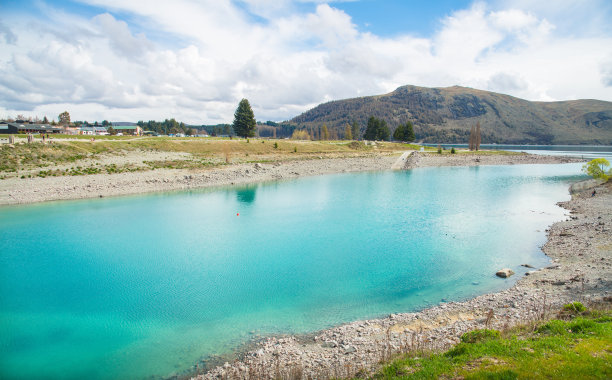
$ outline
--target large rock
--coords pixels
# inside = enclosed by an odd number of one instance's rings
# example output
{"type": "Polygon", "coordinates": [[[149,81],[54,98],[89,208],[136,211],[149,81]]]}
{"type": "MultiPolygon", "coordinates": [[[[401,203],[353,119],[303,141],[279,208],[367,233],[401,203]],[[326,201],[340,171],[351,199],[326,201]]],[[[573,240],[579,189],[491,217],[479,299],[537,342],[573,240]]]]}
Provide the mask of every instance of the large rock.
{"type": "Polygon", "coordinates": [[[504,268],[496,272],[496,274],[498,277],[505,278],[509,277],[514,274],[514,273],[515,272],[508,268],[504,268]]]}

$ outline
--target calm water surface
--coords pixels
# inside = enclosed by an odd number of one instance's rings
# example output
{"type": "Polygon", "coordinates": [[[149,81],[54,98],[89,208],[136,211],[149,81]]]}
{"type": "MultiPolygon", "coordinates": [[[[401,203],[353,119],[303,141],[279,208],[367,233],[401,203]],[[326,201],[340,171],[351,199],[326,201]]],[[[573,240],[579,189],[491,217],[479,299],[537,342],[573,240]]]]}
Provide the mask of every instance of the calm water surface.
{"type": "Polygon", "coordinates": [[[447,300],[457,300],[509,287],[525,271],[519,264],[546,265],[547,259],[538,248],[545,240],[545,228],[565,213],[554,203],[568,199],[567,183],[580,177],[580,164],[453,168],[425,168],[408,171],[350,174],[316,177],[230,189],[52,203],[0,208],[0,378],[106,379],[160,377],[189,370],[200,358],[233,350],[256,334],[308,332],[353,320],[380,316],[393,312],[417,310],[447,300]],[[505,281],[493,275],[501,267],[511,267],[519,274],[505,281]]]}

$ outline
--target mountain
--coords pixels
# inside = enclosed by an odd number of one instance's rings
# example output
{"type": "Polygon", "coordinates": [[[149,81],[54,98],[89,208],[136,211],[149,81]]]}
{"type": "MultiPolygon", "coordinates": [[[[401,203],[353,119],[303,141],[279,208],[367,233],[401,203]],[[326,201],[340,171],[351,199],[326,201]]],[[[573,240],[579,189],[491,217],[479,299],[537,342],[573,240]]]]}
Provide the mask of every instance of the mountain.
{"type": "Polygon", "coordinates": [[[357,121],[363,135],[369,116],[385,119],[392,132],[398,125],[409,121],[413,123],[417,140],[436,143],[467,143],[470,128],[478,122],[482,125],[482,143],[531,144],[612,144],[612,102],[596,100],[581,100],[550,102],[534,102],[502,94],[458,86],[443,88],[430,88],[411,86],[403,86],[388,94],[334,101],[322,104],[286,122],[298,128],[317,129],[324,124],[342,138],[347,123],[357,121]]]}

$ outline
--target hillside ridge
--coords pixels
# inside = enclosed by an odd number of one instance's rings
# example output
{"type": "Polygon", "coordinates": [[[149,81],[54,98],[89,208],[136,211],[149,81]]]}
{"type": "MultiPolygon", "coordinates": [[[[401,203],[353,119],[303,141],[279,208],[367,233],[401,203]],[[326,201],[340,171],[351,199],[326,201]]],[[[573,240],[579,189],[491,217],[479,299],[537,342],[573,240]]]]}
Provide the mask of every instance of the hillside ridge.
{"type": "Polygon", "coordinates": [[[479,121],[482,127],[483,143],[544,144],[612,144],[612,102],[593,99],[568,100],[551,102],[530,101],[509,95],[460,86],[430,88],[406,85],[386,94],[331,101],[320,105],[297,116],[285,123],[299,128],[314,129],[319,128],[324,124],[342,138],[347,123],[358,122],[363,134],[369,117],[373,116],[385,120],[392,131],[399,125],[409,121],[413,123],[417,140],[438,143],[467,143],[470,128],[479,121]]]}

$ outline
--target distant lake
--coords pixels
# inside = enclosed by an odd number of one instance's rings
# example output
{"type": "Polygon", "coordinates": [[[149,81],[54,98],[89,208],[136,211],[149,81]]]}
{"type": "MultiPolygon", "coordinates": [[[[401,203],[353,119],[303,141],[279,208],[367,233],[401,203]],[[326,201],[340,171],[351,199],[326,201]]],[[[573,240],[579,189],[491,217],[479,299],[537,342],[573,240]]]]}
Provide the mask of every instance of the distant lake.
{"type": "MultiPolygon", "coordinates": [[[[529,153],[533,154],[556,155],[560,155],[577,157],[581,157],[586,159],[601,158],[605,158],[612,162],[612,146],[594,145],[515,145],[493,144],[481,144],[481,149],[494,150],[503,150],[529,153]]],[[[451,147],[468,149],[468,144],[440,144],[444,149],[450,149],[451,147]]],[[[439,144],[423,144],[423,145],[435,147],[439,144]]]]}
{"type": "Polygon", "coordinates": [[[423,309],[444,301],[459,300],[510,287],[524,273],[523,262],[540,268],[549,262],[539,248],[545,241],[545,228],[565,215],[555,202],[569,199],[567,184],[581,177],[580,164],[423,168],[406,171],[328,175],[233,188],[60,202],[0,208],[0,379],[138,379],[162,377],[191,370],[195,363],[211,355],[231,352],[258,334],[307,333],[349,321],[423,309]],[[518,274],[506,280],[494,277],[495,270],[509,266],[518,274]]]}

